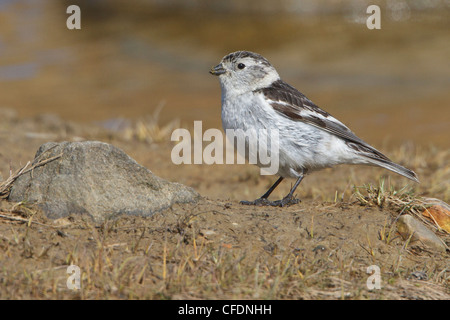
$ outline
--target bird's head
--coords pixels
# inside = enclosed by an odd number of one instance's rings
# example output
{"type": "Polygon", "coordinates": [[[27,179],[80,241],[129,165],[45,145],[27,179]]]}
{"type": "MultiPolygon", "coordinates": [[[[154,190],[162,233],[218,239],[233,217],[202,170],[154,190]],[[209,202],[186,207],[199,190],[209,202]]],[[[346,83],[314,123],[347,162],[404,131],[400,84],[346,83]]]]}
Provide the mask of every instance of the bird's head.
{"type": "Polygon", "coordinates": [[[268,86],[275,81],[280,79],[278,74],[274,67],[269,62],[269,61],[259,54],[247,51],[238,51],[226,55],[218,65],[210,69],[210,73],[219,77],[221,83],[222,89],[229,93],[239,94],[267,87],[268,86]]]}

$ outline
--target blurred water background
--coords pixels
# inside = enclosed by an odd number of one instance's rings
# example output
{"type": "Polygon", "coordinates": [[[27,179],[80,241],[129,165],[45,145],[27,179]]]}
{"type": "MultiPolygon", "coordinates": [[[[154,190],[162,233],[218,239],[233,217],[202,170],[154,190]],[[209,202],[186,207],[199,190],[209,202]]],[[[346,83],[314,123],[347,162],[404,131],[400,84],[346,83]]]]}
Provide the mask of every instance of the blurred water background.
{"type": "Polygon", "coordinates": [[[263,54],[277,68],[282,78],[299,89],[317,104],[348,125],[362,138],[375,145],[407,142],[449,148],[450,100],[450,0],[387,0],[383,1],[305,0],[257,0],[253,1],[183,0],[88,0],[82,1],[0,0],[0,107],[16,109],[21,118],[52,112],[70,121],[115,124],[111,119],[136,119],[151,114],[163,105],[160,120],[162,124],[178,117],[184,127],[192,126],[193,120],[204,120],[203,128],[220,127],[220,90],[218,79],[208,74],[210,67],[217,64],[223,56],[233,51],[245,49],[263,54]],[[381,30],[369,30],[366,26],[367,8],[372,3],[381,7],[381,30]],[[81,7],[81,30],[67,30],[67,7],[73,3],[81,7]]]}

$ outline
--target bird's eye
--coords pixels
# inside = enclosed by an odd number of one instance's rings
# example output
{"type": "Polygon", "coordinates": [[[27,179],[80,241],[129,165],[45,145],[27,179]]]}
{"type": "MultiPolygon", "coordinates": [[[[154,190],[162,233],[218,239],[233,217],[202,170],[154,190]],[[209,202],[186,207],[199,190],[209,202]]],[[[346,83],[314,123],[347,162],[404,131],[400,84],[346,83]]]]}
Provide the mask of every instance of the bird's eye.
{"type": "Polygon", "coordinates": [[[245,68],[245,64],[241,63],[239,63],[238,66],[239,69],[244,69],[245,68]]]}

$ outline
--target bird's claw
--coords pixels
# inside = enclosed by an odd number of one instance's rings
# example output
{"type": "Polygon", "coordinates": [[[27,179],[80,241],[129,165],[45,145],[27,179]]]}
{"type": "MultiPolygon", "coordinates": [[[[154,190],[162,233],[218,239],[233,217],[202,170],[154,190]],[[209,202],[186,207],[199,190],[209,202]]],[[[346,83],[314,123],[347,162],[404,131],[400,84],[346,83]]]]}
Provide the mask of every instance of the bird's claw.
{"type": "Polygon", "coordinates": [[[262,206],[266,206],[270,205],[271,201],[270,201],[266,198],[259,198],[253,201],[244,201],[246,200],[240,201],[240,204],[245,205],[251,205],[262,206]]]}
{"type": "Polygon", "coordinates": [[[240,201],[240,204],[247,205],[265,206],[284,207],[300,203],[300,199],[296,199],[293,195],[289,195],[283,198],[284,199],[274,201],[270,201],[266,198],[259,198],[253,201],[240,201]]]}

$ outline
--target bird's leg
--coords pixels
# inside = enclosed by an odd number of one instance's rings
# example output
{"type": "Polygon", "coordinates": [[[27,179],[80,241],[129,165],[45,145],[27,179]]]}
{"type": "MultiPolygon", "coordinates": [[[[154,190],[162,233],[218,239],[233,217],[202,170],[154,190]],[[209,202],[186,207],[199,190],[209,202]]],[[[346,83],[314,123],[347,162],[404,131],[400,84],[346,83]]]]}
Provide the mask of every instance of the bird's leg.
{"type": "Polygon", "coordinates": [[[284,178],[282,177],[280,177],[268,190],[264,195],[257,199],[253,201],[240,201],[241,204],[248,205],[270,205],[270,201],[266,199],[270,196],[270,195],[281,182],[284,178]]]}
{"type": "Polygon", "coordinates": [[[298,178],[294,185],[291,189],[287,196],[280,200],[270,201],[267,199],[273,191],[283,179],[283,177],[280,177],[268,191],[260,198],[253,201],[242,201],[239,203],[246,205],[272,206],[277,206],[282,207],[291,205],[296,204],[300,202],[300,200],[294,197],[294,193],[296,189],[302,180],[304,176],[302,173],[298,178]]]}
{"type": "Polygon", "coordinates": [[[288,195],[283,198],[283,199],[271,202],[269,205],[282,207],[291,205],[296,204],[300,202],[300,200],[295,198],[294,195],[294,193],[296,189],[302,180],[304,176],[303,173],[297,180],[292,188],[288,194],[288,195]]]}

